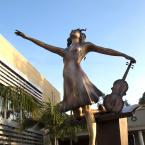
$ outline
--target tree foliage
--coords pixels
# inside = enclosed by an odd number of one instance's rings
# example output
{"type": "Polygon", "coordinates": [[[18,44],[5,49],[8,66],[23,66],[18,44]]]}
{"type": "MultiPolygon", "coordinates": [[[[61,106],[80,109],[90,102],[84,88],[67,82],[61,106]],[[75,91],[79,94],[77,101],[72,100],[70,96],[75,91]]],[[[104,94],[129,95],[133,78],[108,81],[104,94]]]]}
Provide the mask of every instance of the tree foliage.
{"type": "MultiPolygon", "coordinates": [[[[10,86],[6,86],[0,83],[0,96],[3,97],[4,101],[3,105],[4,111],[7,107],[8,101],[11,102],[13,110],[12,109],[12,113],[17,112],[22,112],[23,116],[24,117],[29,116],[27,115],[36,116],[38,108],[42,105],[34,98],[34,97],[21,88],[19,87],[10,86]]],[[[7,109],[6,111],[8,111],[7,109]]]]}
{"type": "Polygon", "coordinates": [[[129,102],[127,102],[129,101],[125,99],[124,104],[125,107],[130,106],[129,102]]]}
{"type": "Polygon", "coordinates": [[[139,104],[141,105],[145,105],[145,91],[142,96],[139,100],[139,104]]]}
{"type": "MultiPolygon", "coordinates": [[[[21,88],[20,87],[6,86],[2,85],[4,84],[0,84],[0,96],[3,97],[6,103],[3,104],[6,105],[8,100],[11,101],[12,104],[14,109],[13,111],[18,111],[18,110],[22,112],[23,116],[21,124],[21,130],[31,128],[47,130],[47,135],[48,133],[52,144],[53,145],[55,145],[56,141],[56,139],[61,138],[61,139],[67,137],[67,138],[71,138],[72,140],[76,139],[76,134],[86,127],[84,126],[86,125],[82,125],[75,123],[76,124],[72,124],[71,121],[74,119],[73,116],[64,113],[60,113],[58,110],[56,105],[54,105],[50,102],[41,104],[31,95],[21,88]]],[[[4,108],[7,108],[7,106],[4,106],[4,108]]]]}
{"type": "Polygon", "coordinates": [[[75,124],[77,123],[72,124],[71,121],[74,119],[73,116],[67,115],[69,114],[61,113],[59,112],[56,105],[52,105],[49,101],[49,103],[45,103],[40,110],[41,114],[37,120],[35,117],[35,122],[33,118],[32,119],[28,121],[28,119],[27,119],[23,122],[23,126],[27,127],[27,123],[29,128],[30,126],[30,121],[32,124],[32,126],[36,126],[37,123],[37,127],[39,127],[45,129],[49,135],[51,141],[53,145],[55,145],[55,140],[59,138],[63,139],[64,138],[66,137],[72,139],[72,140],[76,140],[77,139],[76,137],[77,133],[83,131],[81,130],[85,128],[85,125],[75,124]]]}

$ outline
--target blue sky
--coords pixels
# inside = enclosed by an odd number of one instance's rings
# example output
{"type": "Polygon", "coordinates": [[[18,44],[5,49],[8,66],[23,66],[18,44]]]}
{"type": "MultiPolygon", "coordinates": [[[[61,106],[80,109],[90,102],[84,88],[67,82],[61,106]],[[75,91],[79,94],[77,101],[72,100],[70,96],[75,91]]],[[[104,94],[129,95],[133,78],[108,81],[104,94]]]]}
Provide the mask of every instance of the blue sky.
{"type": "MultiPolygon", "coordinates": [[[[35,38],[37,38],[47,43],[66,48],[66,40],[71,30],[77,28],[87,28],[87,41],[90,41],[98,45],[117,50],[125,53],[136,58],[137,62],[133,70],[131,70],[127,78],[129,89],[125,98],[132,104],[137,103],[139,98],[145,90],[145,14],[145,0],[71,0],[22,0],[1,0],[0,9],[0,33],[21,53],[30,61],[30,63],[36,67],[61,93],[63,97],[63,77],[62,79],[63,64],[62,59],[58,56],[47,51],[33,44],[14,35],[14,30],[18,29],[35,38]]],[[[82,61],[82,67],[94,84],[106,94],[111,92],[111,88],[114,81],[122,77],[126,68],[125,64],[126,60],[124,58],[112,57],[95,53],[91,53],[87,55],[86,61],[82,61]]]]}

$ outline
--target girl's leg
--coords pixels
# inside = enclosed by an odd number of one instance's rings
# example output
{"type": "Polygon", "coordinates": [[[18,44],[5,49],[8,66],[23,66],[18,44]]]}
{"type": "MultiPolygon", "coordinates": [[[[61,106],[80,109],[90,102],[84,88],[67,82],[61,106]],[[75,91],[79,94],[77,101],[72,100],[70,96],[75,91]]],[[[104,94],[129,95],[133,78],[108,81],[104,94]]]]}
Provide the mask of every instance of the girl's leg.
{"type": "Polygon", "coordinates": [[[97,145],[95,144],[96,142],[96,123],[93,111],[91,111],[90,105],[86,105],[88,106],[83,107],[83,112],[85,116],[87,124],[88,131],[89,135],[89,145],[97,145]]]}
{"type": "Polygon", "coordinates": [[[80,108],[73,110],[73,114],[76,119],[81,119],[83,115],[82,112],[82,108],[80,106],[80,108]]]}

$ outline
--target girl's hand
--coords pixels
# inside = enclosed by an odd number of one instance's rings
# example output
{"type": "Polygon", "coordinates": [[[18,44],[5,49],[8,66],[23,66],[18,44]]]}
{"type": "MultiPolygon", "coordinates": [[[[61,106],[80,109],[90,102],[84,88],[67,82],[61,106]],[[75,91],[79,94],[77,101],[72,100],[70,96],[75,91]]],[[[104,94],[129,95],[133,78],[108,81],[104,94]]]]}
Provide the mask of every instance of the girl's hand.
{"type": "Polygon", "coordinates": [[[26,38],[26,35],[22,32],[18,30],[16,30],[15,33],[17,36],[22,36],[20,37],[26,38]]]}
{"type": "Polygon", "coordinates": [[[136,63],[136,61],[133,57],[127,56],[124,57],[129,60],[133,63],[136,63]]]}

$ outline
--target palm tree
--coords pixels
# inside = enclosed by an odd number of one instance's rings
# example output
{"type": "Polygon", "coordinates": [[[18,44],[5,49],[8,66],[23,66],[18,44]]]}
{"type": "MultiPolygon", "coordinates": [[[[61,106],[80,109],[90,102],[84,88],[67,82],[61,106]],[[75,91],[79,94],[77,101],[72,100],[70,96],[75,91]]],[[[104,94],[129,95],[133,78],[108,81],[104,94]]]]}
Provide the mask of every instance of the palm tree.
{"type": "Polygon", "coordinates": [[[66,137],[72,140],[76,139],[76,137],[77,133],[81,131],[84,126],[82,126],[79,124],[72,124],[71,122],[74,118],[71,116],[64,113],[60,113],[57,109],[57,105],[53,105],[49,102],[50,103],[45,103],[41,109],[40,110],[39,118],[35,118],[27,119],[23,122],[23,129],[28,128],[34,126],[36,127],[36,125],[39,129],[42,128],[45,130],[47,130],[47,134],[48,134],[52,145],[56,145],[56,143],[57,139],[61,139],[66,137]]]}
{"type": "Polygon", "coordinates": [[[47,134],[49,134],[50,140],[52,145],[56,145],[56,143],[57,139],[62,138],[66,138],[64,137],[70,138],[71,142],[70,143],[76,138],[76,134],[84,128],[85,127],[78,124],[74,124],[70,123],[74,118],[71,116],[64,113],[60,113],[57,109],[57,106],[52,104],[51,102],[46,103],[42,104],[38,101],[31,95],[21,88],[20,87],[6,86],[0,83],[0,95],[2,100],[3,98],[3,107],[2,105],[3,110],[2,113],[5,119],[9,118],[9,113],[14,114],[14,112],[19,112],[20,116],[17,121],[21,122],[21,127],[22,131],[24,129],[33,127],[41,129],[47,130],[47,134]],[[11,104],[11,111],[9,107],[8,109],[8,104],[11,104]]]}
{"type": "Polygon", "coordinates": [[[3,110],[1,112],[5,119],[9,118],[10,113],[14,115],[14,112],[19,112],[20,116],[17,121],[20,121],[22,128],[20,129],[25,129],[34,126],[40,129],[44,128],[42,129],[48,130],[47,132],[49,135],[52,145],[56,145],[56,141],[58,138],[62,138],[66,137],[71,139],[71,140],[75,138],[77,133],[77,132],[81,130],[81,126],[77,124],[73,124],[73,126],[70,122],[70,120],[73,120],[73,117],[64,113],[60,113],[57,109],[57,106],[52,104],[51,102],[46,103],[42,104],[39,102],[31,95],[21,88],[20,87],[6,86],[0,83],[0,96],[3,101],[2,105],[3,110]],[[11,104],[11,108],[7,107],[11,104]]]}

